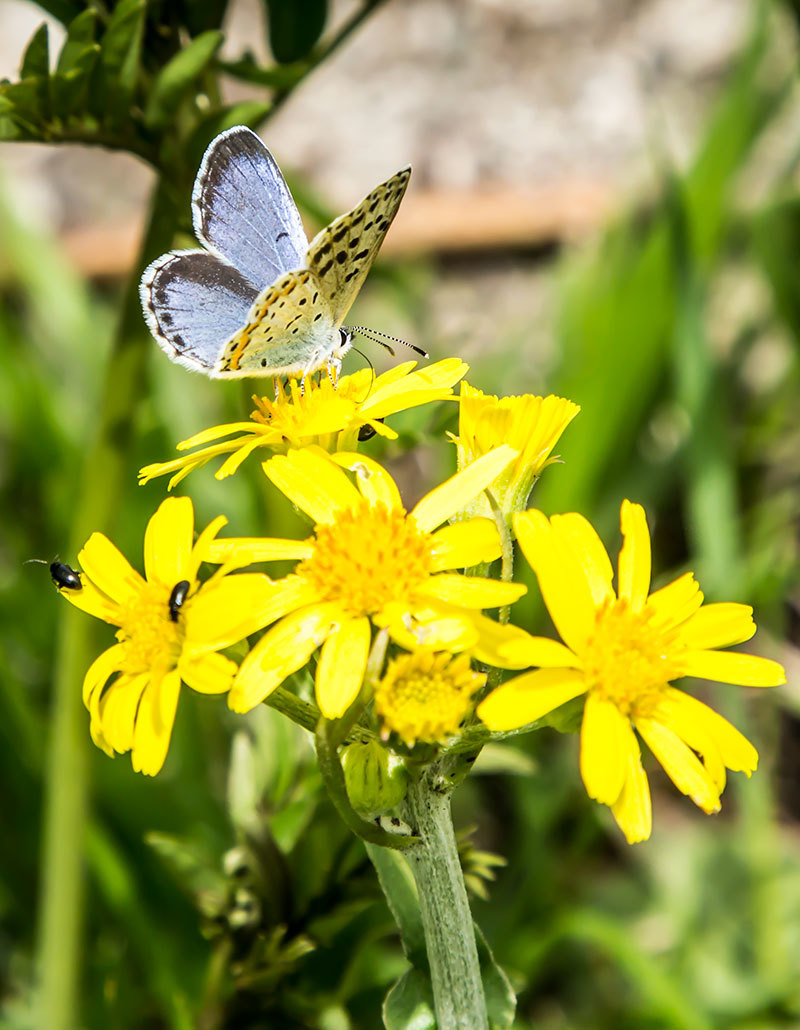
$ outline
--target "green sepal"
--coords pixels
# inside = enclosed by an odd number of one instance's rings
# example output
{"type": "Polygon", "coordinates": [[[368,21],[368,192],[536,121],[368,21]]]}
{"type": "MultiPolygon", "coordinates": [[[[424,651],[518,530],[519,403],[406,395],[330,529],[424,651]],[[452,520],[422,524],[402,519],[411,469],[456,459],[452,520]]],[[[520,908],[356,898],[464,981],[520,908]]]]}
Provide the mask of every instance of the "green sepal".
{"type": "Polygon", "coordinates": [[[327,16],[327,0],[307,0],[303,3],[298,3],[294,0],[266,0],[270,47],[275,58],[280,64],[288,64],[302,59],[311,51],[323,32],[327,16]]]}
{"type": "Polygon", "coordinates": [[[223,35],[220,31],[212,30],[202,34],[196,38],[184,49],[178,52],[161,70],[156,78],[145,109],[144,122],[150,128],[159,128],[167,123],[208,66],[222,43],[223,35]]]}
{"type": "Polygon", "coordinates": [[[35,132],[45,113],[41,109],[39,83],[34,78],[15,83],[7,82],[0,82],[0,97],[3,101],[2,112],[19,124],[25,123],[32,127],[35,132]]]}

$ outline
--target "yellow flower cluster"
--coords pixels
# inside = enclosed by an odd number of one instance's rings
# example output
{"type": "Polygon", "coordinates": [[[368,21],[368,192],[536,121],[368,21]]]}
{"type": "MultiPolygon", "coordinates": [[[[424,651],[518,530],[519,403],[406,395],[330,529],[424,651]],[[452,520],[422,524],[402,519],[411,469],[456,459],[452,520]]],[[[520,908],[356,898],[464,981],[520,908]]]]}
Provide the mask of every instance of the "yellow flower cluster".
{"type": "Polygon", "coordinates": [[[622,546],[616,572],[592,525],[578,513],[547,516],[526,506],[535,480],[555,459],[554,449],[579,407],[555,396],[492,397],[462,382],[457,398],[452,389],[468,368],[455,358],[418,370],[412,361],[378,377],[363,371],[339,380],[278,385],[274,400],[256,396],[251,421],[213,427],[178,445],[181,458],[141,469],[141,482],[169,474],[171,487],[219,455],[225,458],[215,476],[228,477],[258,447],[273,452],[261,465],[267,478],[312,524],[304,539],[221,537],[222,516],[193,540],[193,509],[189,498],[167,498],[152,517],[145,533],[143,578],[102,534],[93,534],[80,554],[80,588],[59,588],[69,602],[117,627],[117,641],[91,665],[83,687],[94,742],[109,754],[131,751],[134,769],[154,775],[165,761],[181,683],[201,693],[226,693],[231,710],[242,713],[267,700],[315,657],[315,696],[321,718],[334,721],[352,712],[389,747],[446,746],[467,726],[484,734],[522,730],[566,703],[584,696],[579,767],[589,796],[608,806],[629,842],[647,839],[651,828],[651,800],[639,742],[643,740],[678,788],[706,812],[718,811],[728,769],[752,774],[758,758],[752,744],[703,702],[671,686],[674,679],[694,677],[761,687],[784,683],[783,668],[769,659],[719,649],[748,640],[755,631],[751,609],[741,604],[707,604],[690,573],[651,593],[650,535],[642,506],[622,501],[622,546]],[[397,439],[385,417],[437,399],[459,403],[458,470],[407,510],[390,472],[357,448],[373,435],[397,439]],[[505,620],[509,607],[525,592],[506,560],[515,541],[528,561],[561,640],[537,637],[505,620]],[[242,568],[289,560],[293,570],[277,578],[242,568]],[[240,663],[221,652],[261,632],[240,663]],[[468,575],[469,569],[487,570],[502,554],[504,576],[468,575]],[[495,667],[488,696],[486,671],[473,669],[475,661],[495,667]],[[218,568],[204,579],[199,572],[203,562],[218,568]],[[500,683],[501,668],[518,672],[500,683]]]}

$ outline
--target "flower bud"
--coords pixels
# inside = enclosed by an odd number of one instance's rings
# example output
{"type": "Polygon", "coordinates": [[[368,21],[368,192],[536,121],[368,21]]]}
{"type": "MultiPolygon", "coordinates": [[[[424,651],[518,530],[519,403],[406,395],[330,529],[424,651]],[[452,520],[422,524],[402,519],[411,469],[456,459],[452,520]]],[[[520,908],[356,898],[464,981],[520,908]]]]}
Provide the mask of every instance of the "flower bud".
{"type": "Polygon", "coordinates": [[[408,775],[402,760],[375,741],[351,744],[342,752],[342,763],[348,796],[353,809],[361,815],[375,815],[393,808],[406,797],[408,775]]]}

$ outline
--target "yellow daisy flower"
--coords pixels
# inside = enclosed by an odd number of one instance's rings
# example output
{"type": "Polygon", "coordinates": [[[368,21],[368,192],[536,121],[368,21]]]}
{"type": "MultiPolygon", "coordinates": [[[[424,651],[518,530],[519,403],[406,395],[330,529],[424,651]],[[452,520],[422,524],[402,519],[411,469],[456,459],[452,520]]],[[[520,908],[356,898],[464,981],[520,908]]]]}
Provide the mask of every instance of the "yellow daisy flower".
{"type": "Polygon", "coordinates": [[[243,639],[264,625],[259,615],[275,588],[267,576],[255,573],[230,576],[221,569],[203,584],[196,579],[204,550],[226,521],[221,515],[206,528],[193,546],[193,507],[190,498],[167,498],[148,522],[144,543],[145,579],[140,575],[104,534],[94,532],[80,552],[81,588],[59,591],[76,607],[117,627],[117,642],[92,663],[83,683],[83,700],[90,713],[90,730],[93,741],[109,755],[131,751],[133,769],[154,776],[165,762],[182,681],[201,694],[225,693],[230,687],[238,666],[217,651],[243,639]]]}
{"type": "Polygon", "coordinates": [[[530,636],[499,646],[510,667],[540,666],[501,685],[478,706],[478,715],[491,730],[506,730],[529,724],[578,695],[587,694],[581,733],[580,768],[589,796],[608,806],[630,844],[648,838],[651,831],[651,797],[634,728],[680,790],[707,813],[718,812],[728,770],[750,773],[757,767],[757,751],[732,725],[702,702],[674,688],[669,682],[684,675],[763,688],[786,682],[784,670],[777,662],[747,654],[714,650],[746,641],[756,632],[750,606],[725,602],[703,605],[703,596],[691,572],[650,594],[651,548],[644,508],[624,500],[621,510],[622,548],[619,556],[616,594],[612,588],[613,570],[608,554],[588,520],[575,513],[546,517],[535,509],[514,516],[516,536],[537,578],[548,610],[565,644],[530,636]]]}
{"type": "Polygon", "coordinates": [[[403,363],[376,377],[370,368],[339,378],[335,386],[327,377],[306,381],[304,390],[298,380],[276,381],[277,395],[274,400],[254,395],[255,409],[251,415],[251,422],[240,422],[212,427],[178,444],[177,450],[200,449],[172,461],[147,465],[139,471],[140,486],[161,475],[171,475],[169,490],[191,472],[218,456],[229,455],[215,474],[220,480],[234,473],[254,450],[263,447],[282,452],[295,447],[318,445],[328,451],[353,450],[360,439],[377,434],[393,440],[398,435],[381,421],[389,415],[433,401],[452,398],[454,384],[467,372],[468,365],[453,357],[415,371],[416,361],[403,363]]]}
{"type": "Polygon", "coordinates": [[[390,662],[384,675],[374,688],[374,708],[382,724],[381,737],[386,740],[393,731],[410,747],[417,742],[438,743],[458,733],[460,726],[472,707],[472,698],[486,682],[486,675],[473,672],[467,654],[455,656],[444,652],[435,653],[425,649],[397,657],[390,662]]]}
{"type": "MultiPolygon", "coordinates": [[[[453,439],[457,446],[458,469],[462,469],[502,442],[514,447],[519,453],[489,488],[502,513],[510,519],[511,512],[524,510],[534,483],[546,466],[557,460],[551,453],[569,423],[581,409],[574,402],[552,395],[542,397],[530,395],[503,397],[488,395],[462,381],[460,396],[459,435],[453,439]]],[[[491,515],[491,507],[486,497],[481,494],[467,508],[463,516],[491,515]]]]}
{"type": "Polygon", "coordinates": [[[495,522],[480,518],[451,525],[442,525],[494,479],[517,453],[504,445],[429,492],[409,513],[403,508],[395,481],[378,463],[357,453],[341,452],[330,456],[318,449],[304,449],[275,457],[263,464],[270,480],[315,523],[313,536],[305,541],[236,538],[211,542],[205,552],[210,561],[245,563],[290,558],[300,559],[295,572],[275,584],[282,591],[271,598],[261,616],[265,623],[279,618],[244,659],[229,696],[230,707],[239,713],[250,710],[306,663],[317,648],[322,647],[315,677],[318,705],[327,719],[341,717],[360,691],[371,643],[371,624],[388,628],[391,636],[408,649],[420,646],[458,652],[476,644],[479,632],[471,618],[482,610],[512,603],[526,591],[524,586],[450,572],[497,558],[501,549],[495,522]],[[345,471],[355,472],[355,485],[345,471]]]}

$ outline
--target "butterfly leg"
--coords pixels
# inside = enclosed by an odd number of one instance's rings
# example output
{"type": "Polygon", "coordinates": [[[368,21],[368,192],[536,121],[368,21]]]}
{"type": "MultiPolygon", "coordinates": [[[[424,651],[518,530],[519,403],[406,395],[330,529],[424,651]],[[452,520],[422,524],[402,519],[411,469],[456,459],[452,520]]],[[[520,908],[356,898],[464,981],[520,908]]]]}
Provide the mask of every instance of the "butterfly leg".
{"type": "Polygon", "coordinates": [[[301,397],[305,391],[306,380],[319,365],[319,353],[316,349],[312,354],[310,358],[302,372],[301,379],[301,388],[300,386],[301,397]]]}

